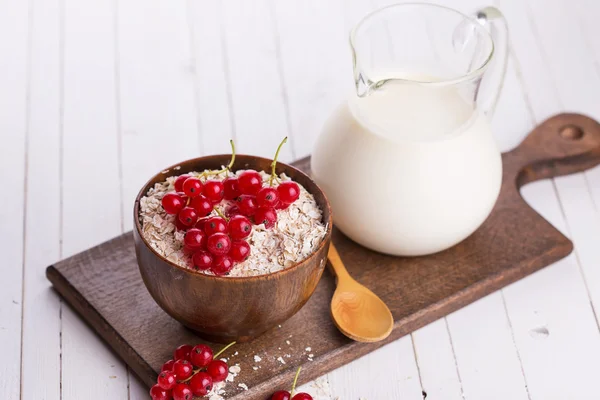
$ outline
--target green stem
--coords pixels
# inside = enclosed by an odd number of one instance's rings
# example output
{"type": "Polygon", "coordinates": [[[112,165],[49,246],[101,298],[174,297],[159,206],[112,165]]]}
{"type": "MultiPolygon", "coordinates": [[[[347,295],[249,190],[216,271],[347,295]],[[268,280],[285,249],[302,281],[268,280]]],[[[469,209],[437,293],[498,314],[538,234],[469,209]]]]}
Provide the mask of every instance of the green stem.
{"type": "Polygon", "coordinates": [[[216,208],[214,208],[214,210],[218,215],[219,216],[225,220],[228,221],[230,220],[220,211],[216,208]]]}
{"type": "Polygon", "coordinates": [[[232,342],[223,348],[217,353],[213,356],[213,359],[217,359],[222,353],[232,346],[236,344],[236,341],[234,341],[232,342]]]}
{"type": "Polygon", "coordinates": [[[292,389],[290,393],[292,397],[294,396],[294,392],[296,388],[296,386],[300,371],[301,371],[301,367],[299,367],[297,371],[293,382],[292,389]]]}
{"type": "Polygon", "coordinates": [[[235,145],[233,140],[230,140],[231,150],[232,148],[232,154],[230,162],[225,168],[220,170],[216,170],[206,171],[198,175],[198,178],[205,178],[209,176],[219,175],[220,174],[225,172],[230,171],[235,161],[236,154],[235,151],[235,145]]]}
{"type": "Polygon", "coordinates": [[[279,145],[276,152],[273,160],[271,164],[271,175],[269,181],[269,186],[273,186],[273,181],[276,177],[276,169],[277,161],[280,151],[282,147],[287,141],[287,137],[285,137],[279,145]]]}

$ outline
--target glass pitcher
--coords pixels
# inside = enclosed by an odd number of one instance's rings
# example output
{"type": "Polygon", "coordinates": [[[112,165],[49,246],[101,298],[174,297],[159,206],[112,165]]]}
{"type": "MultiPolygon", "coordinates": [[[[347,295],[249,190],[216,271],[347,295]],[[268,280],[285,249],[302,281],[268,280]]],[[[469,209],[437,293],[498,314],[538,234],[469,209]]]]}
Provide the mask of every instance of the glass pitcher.
{"type": "Polygon", "coordinates": [[[325,191],[332,205],[335,224],[351,239],[373,250],[393,255],[415,256],[438,252],[457,244],[476,230],[489,215],[498,197],[502,176],[501,156],[487,120],[492,115],[505,74],[507,55],[507,25],[501,13],[494,7],[485,8],[471,17],[439,5],[414,3],[388,6],[368,15],[352,30],[350,38],[354,68],[355,92],[332,113],[317,141],[312,155],[312,172],[316,181],[325,191]]]}

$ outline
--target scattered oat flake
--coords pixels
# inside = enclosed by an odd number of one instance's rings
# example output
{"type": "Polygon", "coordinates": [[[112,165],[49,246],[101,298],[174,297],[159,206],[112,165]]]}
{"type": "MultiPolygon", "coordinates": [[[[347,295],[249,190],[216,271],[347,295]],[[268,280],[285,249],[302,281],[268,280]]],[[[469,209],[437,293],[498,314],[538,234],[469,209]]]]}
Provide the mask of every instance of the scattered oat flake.
{"type": "Polygon", "coordinates": [[[234,354],[234,356],[237,356],[239,354],[237,350],[234,354]]]}
{"type": "Polygon", "coordinates": [[[305,351],[308,352],[312,351],[312,348],[311,347],[307,347],[306,346],[305,351]]]}
{"type": "Polygon", "coordinates": [[[254,369],[252,370],[256,370],[255,371],[259,369],[259,367],[255,366],[251,367],[254,369]]]}
{"type": "Polygon", "coordinates": [[[256,355],[254,357],[254,361],[257,362],[263,361],[262,360],[262,358],[260,356],[256,355]]]}
{"type": "Polygon", "coordinates": [[[239,383],[238,386],[239,387],[246,391],[248,390],[248,386],[247,385],[243,383],[239,383]]]}
{"type": "Polygon", "coordinates": [[[241,370],[241,369],[238,364],[235,365],[230,367],[229,370],[231,373],[238,374],[241,370]]]}
{"type": "Polygon", "coordinates": [[[285,360],[281,357],[281,356],[277,358],[278,361],[283,364],[286,364],[285,360]]]}

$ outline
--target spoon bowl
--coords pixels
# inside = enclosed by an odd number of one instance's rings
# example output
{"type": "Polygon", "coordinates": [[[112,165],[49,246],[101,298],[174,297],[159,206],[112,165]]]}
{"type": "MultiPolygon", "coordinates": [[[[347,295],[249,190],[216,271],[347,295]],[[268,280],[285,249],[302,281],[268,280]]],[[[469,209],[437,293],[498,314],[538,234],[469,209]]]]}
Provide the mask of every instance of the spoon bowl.
{"type": "Polygon", "coordinates": [[[393,328],[393,317],[387,305],[376,295],[364,286],[360,284],[351,277],[344,266],[335,246],[331,243],[328,255],[329,260],[337,277],[337,288],[333,296],[331,304],[331,313],[335,324],[342,333],[353,340],[361,342],[376,342],[388,338],[393,328]]]}

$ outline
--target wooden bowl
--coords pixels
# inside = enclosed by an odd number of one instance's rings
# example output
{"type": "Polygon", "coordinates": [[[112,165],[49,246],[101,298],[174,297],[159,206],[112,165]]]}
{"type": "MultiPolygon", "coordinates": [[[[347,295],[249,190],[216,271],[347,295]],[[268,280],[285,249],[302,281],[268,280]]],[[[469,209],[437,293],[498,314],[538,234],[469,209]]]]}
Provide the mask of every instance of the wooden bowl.
{"type": "MultiPolygon", "coordinates": [[[[315,252],[305,260],[281,271],[266,275],[250,277],[226,277],[210,276],[181,267],[169,261],[157,253],[142,236],[139,215],[140,200],[155,183],[164,181],[169,176],[208,169],[218,169],[229,163],[230,155],[215,155],[188,160],[159,173],[146,183],[137,196],[134,207],[134,241],[139,268],[146,287],[159,306],[171,316],[206,339],[215,342],[228,343],[234,340],[241,342],[248,341],[285,321],[301,309],[313,293],[325,267],[332,230],[332,221],[330,205],[323,191],[304,173],[286,164],[278,163],[277,174],[284,173],[303,186],[312,194],[323,213],[323,220],[327,227],[326,236],[315,252]]],[[[253,156],[237,155],[234,170],[242,169],[269,170],[271,160],[253,156]]]]}

